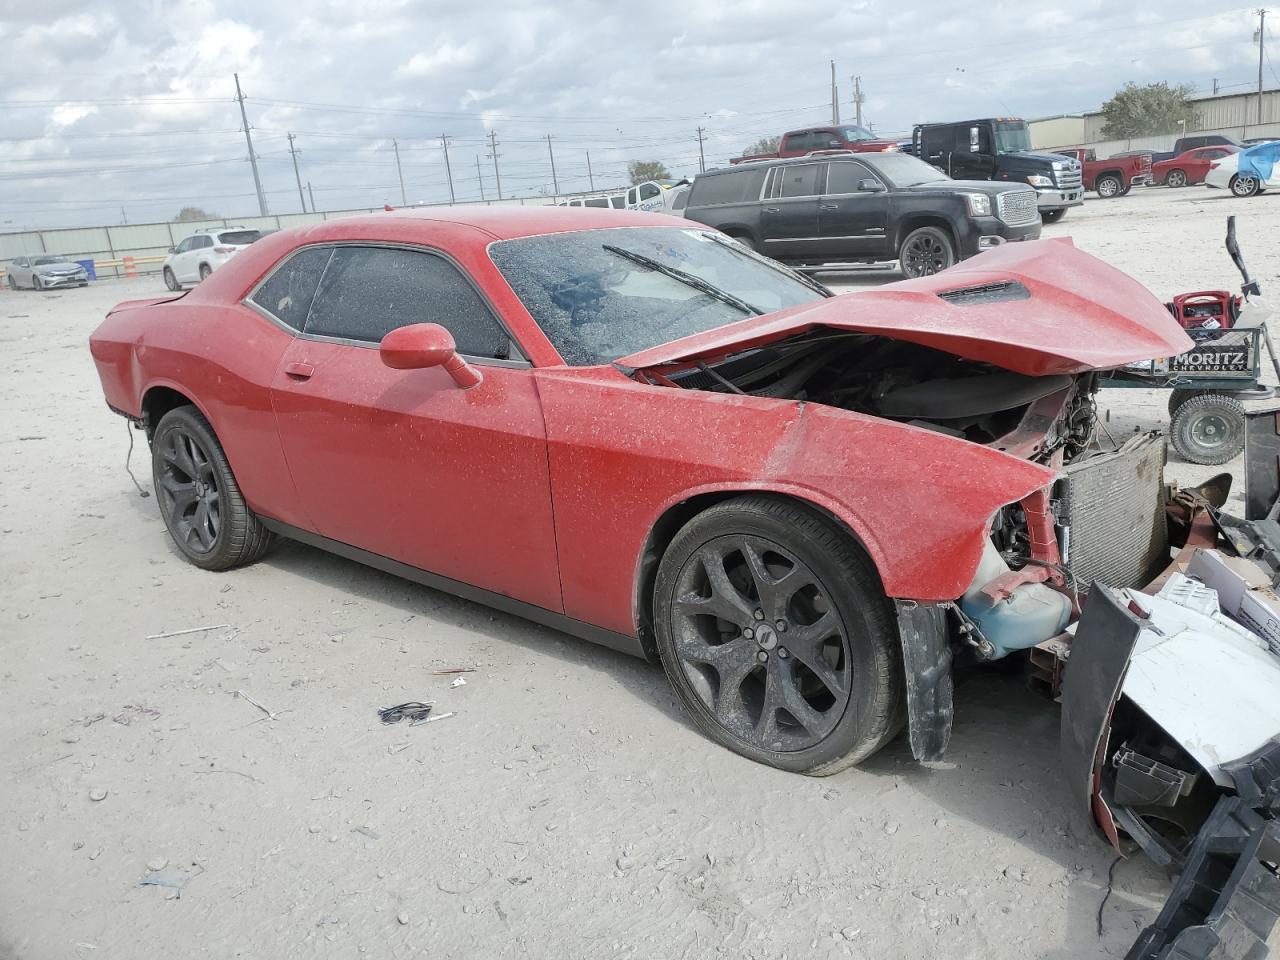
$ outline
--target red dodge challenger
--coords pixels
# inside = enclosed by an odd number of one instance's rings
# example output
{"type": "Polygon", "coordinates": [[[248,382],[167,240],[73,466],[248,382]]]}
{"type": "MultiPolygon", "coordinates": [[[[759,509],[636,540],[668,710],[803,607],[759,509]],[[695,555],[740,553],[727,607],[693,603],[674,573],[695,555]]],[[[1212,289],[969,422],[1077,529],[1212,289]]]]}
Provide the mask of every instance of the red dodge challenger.
{"type": "Polygon", "coordinates": [[[1169,557],[1160,548],[1163,446],[1136,442],[1102,455],[1093,443],[1095,371],[1181,352],[1191,345],[1165,308],[1138,283],[1060,240],[1005,245],[935,276],[839,296],[714,231],[663,215],[591,209],[460,207],[349,218],[280,232],[255,243],[190,292],[117,305],[90,340],[108,404],[148,433],[158,502],[174,542],[193,564],[219,571],[261,559],[276,536],[289,537],[662,663],[679,696],[708,736],[752,759],[802,773],[828,774],[868,756],[907,724],[916,756],[940,756],[950,732],[952,655],[991,660],[1056,635],[1078,612],[1078,584],[1138,585],[1169,557]]]}

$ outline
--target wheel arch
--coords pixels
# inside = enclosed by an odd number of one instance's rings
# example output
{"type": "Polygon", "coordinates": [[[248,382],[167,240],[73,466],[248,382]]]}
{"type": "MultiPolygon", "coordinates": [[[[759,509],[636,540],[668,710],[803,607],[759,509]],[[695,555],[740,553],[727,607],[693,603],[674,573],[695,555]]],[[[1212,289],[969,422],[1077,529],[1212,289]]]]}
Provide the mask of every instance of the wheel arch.
{"type": "Polygon", "coordinates": [[[193,393],[168,382],[159,382],[150,385],[144,390],[140,405],[142,420],[149,442],[154,435],[156,426],[165,414],[178,407],[190,405],[197,408],[217,434],[217,430],[207,409],[195,399],[193,393]]]}
{"type": "Polygon", "coordinates": [[[930,226],[942,229],[946,234],[952,245],[954,254],[958,259],[960,255],[959,244],[959,236],[954,224],[948,217],[935,213],[916,213],[906,215],[901,219],[894,238],[893,251],[895,256],[900,255],[903,242],[910,233],[919,228],[930,226]]]}
{"type": "Polygon", "coordinates": [[[790,502],[815,511],[843,531],[867,556],[878,578],[882,567],[877,552],[855,528],[849,519],[805,492],[767,485],[694,490],[665,506],[650,526],[637,558],[633,589],[633,617],[636,630],[647,659],[657,663],[657,652],[653,629],[653,610],[654,590],[658,571],[663,555],[680,530],[693,518],[712,506],[738,497],[755,496],[790,502]]]}

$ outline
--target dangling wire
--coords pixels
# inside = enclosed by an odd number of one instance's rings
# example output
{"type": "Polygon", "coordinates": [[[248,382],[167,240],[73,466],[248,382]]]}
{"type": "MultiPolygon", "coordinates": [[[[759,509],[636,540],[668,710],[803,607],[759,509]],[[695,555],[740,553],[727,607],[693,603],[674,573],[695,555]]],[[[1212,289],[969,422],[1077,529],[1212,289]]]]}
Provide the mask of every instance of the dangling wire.
{"type": "Polygon", "coordinates": [[[143,488],[133,473],[131,467],[131,458],[134,446],[134,431],[132,423],[126,419],[126,427],[129,439],[129,444],[125,466],[126,470],[138,491],[141,498],[149,498],[151,493],[143,488]]]}

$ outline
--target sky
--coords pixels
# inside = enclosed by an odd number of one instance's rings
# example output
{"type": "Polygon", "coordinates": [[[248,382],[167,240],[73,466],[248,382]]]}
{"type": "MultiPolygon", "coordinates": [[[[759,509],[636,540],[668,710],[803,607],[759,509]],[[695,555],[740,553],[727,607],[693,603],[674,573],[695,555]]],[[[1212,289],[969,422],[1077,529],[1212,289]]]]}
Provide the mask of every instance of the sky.
{"type": "MultiPolygon", "coordinates": [[[[498,195],[489,137],[494,135],[503,196],[533,196],[623,185],[629,160],[662,160],[677,177],[698,172],[700,126],[706,167],[720,166],[758,138],[831,119],[831,60],[835,61],[841,121],[853,121],[852,74],[861,75],[865,121],[881,134],[907,134],[915,122],[997,115],[1036,117],[1093,110],[1126,81],[1186,83],[1208,94],[1216,77],[1224,93],[1256,88],[1257,52],[1254,8],[1188,0],[958,4],[940,1],[812,0],[805,2],[658,0],[636,5],[578,0],[309,0],[305,4],[236,0],[0,0],[0,230],[162,221],[189,204],[229,218],[259,213],[232,75],[239,74],[270,213],[298,213],[302,208],[286,135],[294,132],[300,176],[322,211],[402,203],[392,140],[398,145],[407,203],[448,201],[451,196],[440,137],[447,137],[454,194],[460,202],[498,195]]],[[[1280,14],[1268,23],[1265,86],[1280,86],[1280,14]]]]}

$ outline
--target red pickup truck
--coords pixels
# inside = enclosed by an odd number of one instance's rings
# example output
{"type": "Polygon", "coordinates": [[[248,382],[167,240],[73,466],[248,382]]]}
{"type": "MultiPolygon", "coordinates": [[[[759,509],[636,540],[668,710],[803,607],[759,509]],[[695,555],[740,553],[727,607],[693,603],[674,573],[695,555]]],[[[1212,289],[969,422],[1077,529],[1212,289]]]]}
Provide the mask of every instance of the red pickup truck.
{"type": "Polygon", "coordinates": [[[1093,149],[1070,148],[1066,149],[1054,149],[1054,153],[1070,157],[1081,163],[1084,190],[1095,191],[1102,198],[1110,198],[1127,194],[1133,185],[1152,182],[1152,155],[1147,153],[1098,160],[1093,149]]]}
{"type": "Polygon", "coordinates": [[[885,152],[897,150],[898,146],[895,140],[880,139],[864,127],[852,125],[834,125],[809,128],[787,132],[782,137],[778,152],[731,158],[731,164],[770,159],[799,157],[821,151],[885,152]]]}

